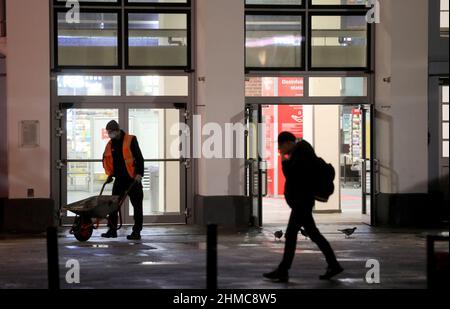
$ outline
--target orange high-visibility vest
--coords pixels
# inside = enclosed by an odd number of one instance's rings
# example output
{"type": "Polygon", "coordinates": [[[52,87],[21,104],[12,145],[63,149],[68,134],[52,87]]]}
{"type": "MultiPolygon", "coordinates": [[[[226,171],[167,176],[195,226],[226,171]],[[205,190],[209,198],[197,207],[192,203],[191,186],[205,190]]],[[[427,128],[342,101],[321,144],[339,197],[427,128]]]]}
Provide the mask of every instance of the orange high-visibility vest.
{"type": "MultiPolygon", "coordinates": [[[[131,148],[131,143],[134,137],[135,136],[125,133],[123,144],[123,155],[127,171],[131,178],[133,178],[136,176],[135,167],[135,159],[132,153],[131,148]]],[[[110,176],[114,176],[114,169],[112,151],[112,140],[110,140],[106,147],[103,157],[103,166],[105,170],[106,175],[110,176]]]]}

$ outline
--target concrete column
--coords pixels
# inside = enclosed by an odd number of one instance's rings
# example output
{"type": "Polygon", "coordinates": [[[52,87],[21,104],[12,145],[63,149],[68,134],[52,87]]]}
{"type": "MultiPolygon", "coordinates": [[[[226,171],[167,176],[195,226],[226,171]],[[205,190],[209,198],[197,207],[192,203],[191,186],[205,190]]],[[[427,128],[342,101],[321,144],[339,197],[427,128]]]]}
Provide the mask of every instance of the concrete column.
{"type": "Polygon", "coordinates": [[[376,25],[376,50],[375,54],[376,70],[376,158],[380,160],[381,168],[381,199],[378,204],[379,208],[387,214],[393,203],[382,199],[394,195],[411,197],[416,194],[427,193],[428,179],[428,110],[427,105],[428,85],[428,1],[416,0],[381,0],[381,23],[376,25]],[[390,81],[382,81],[390,77],[390,81]]]}
{"type": "Polygon", "coordinates": [[[340,109],[339,105],[330,105],[318,106],[320,105],[314,107],[314,147],[317,155],[321,157],[327,162],[333,165],[336,175],[334,184],[335,186],[335,193],[332,195],[327,203],[316,202],[316,206],[315,210],[318,212],[341,212],[340,179],[340,109]]]}
{"type": "Polygon", "coordinates": [[[34,189],[34,198],[50,198],[50,65],[49,4],[48,0],[7,0],[8,53],[7,62],[7,116],[8,138],[7,142],[9,195],[9,199],[24,198],[28,197],[28,189],[34,189]],[[21,148],[19,144],[19,124],[25,120],[39,120],[39,146],[32,148],[21,148]]]}
{"type": "MultiPolygon", "coordinates": [[[[201,115],[203,124],[208,123],[217,123],[224,131],[226,123],[244,123],[245,91],[244,85],[245,81],[244,18],[245,14],[244,1],[240,0],[198,0],[196,5],[197,49],[196,68],[198,77],[205,77],[197,85],[197,114],[201,115]]],[[[244,160],[218,158],[210,159],[202,158],[197,161],[197,182],[195,215],[197,223],[201,224],[211,222],[232,226],[246,224],[249,218],[247,201],[244,197],[244,160]]],[[[244,135],[237,137],[239,141],[244,142],[244,135]]],[[[210,136],[206,135],[203,139],[204,142],[210,136]]],[[[225,153],[224,146],[221,154],[225,153]]]]}

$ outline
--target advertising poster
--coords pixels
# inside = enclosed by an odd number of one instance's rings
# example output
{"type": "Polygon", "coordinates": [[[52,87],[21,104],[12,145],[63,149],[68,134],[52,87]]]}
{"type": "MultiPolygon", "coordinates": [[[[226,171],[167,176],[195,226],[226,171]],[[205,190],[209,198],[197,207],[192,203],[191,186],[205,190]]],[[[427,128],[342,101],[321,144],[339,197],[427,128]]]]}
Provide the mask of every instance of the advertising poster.
{"type": "Polygon", "coordinates": [[[353,163],[357,163],[362,157],[361,148],[361,111],[358,109],[353,109],[352,112],[352,135],[351,152],[353,163]]]}
{"type": "MultiPolygon", "coordinates": [[[[268,196],[275,196],[284,194],[284,186],[285,180],[282,172],[281,159],[277,151],[276,138],[281,131],[287,131],[291,132],[298,138],[303,138],[304,134],[303,129],[303,122],[304,118],[303,111],[303,107],[299,105],[269,105],[263,107],[262,111],[264,121],[266,125],[265,139],[266,143],[265,147],[267,162],[267,174],[268,187],[267,192],[268,196]]],[[[304,78],[285,77],[283,78],[262,78],[262,96],[287,97],[300,97],[304,96],[304,78]]]]}
{"type": "Polygon", "coordinates": [[[269,96],[276,96],[275,91],[275,85],[274,78],[262,78],[262,94],[260,94],[264,97],[269,96]]]}
{"type": "Polygon", "coordinates": [[[278,96],[283,97],[303,97],[304,95],[304,87],[303,78],[279,78],[278,81],[278,96]]]}
{"type": "MultiPolygon", "coordinates": [[[[298,138],[303,138],[303,106],[299,105],[285,105],[279,106],[278,113],[279,126],[278,127],[278,134],[284,131],[288,131],[294,134],[298,138]]],[[[284,193],[284,187],[285,181],[282,170],[281,156],[277,155],[278,163],[278,194],[280,195],[284,193]]]]}
{"type": "Polygon", "coordinates": [[[265,142],[264,149],[266,157],[267,165],[267,183],[268,181],[267,192],[268,196],[272,196],[276,193],[274,192],[275,166],[275,158],[277,157],[277,153],[275,152],[276,142],[274,134],[275,128],[275,106],[270,105],[262,107],[262,115],[265,122],[265,142]]]}

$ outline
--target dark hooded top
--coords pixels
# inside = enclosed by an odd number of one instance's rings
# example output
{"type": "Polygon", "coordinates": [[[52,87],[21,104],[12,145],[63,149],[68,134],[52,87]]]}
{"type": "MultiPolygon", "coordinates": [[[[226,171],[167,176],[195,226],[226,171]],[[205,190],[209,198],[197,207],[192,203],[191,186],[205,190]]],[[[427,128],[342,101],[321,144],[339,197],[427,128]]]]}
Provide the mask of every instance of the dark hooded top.
{"type": "Polygon", "coordinates": [[[306,141],[302,140],[296,144],[289,160],[283,161],[282,164],[283,173],[286,179],[285,186],[285,197],[287,202],[291,208],[306,207],[304,208],[311,211],[314,204],[314,195],[313,191],[314,173],[316,158],[317,158],[313,147],[306,141]]]}

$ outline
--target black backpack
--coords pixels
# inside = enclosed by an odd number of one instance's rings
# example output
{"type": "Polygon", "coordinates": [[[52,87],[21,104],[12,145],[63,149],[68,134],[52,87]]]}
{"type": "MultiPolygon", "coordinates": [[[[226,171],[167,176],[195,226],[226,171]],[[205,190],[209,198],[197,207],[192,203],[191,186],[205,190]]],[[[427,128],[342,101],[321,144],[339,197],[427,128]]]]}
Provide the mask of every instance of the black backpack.
{"type": "Polygon", "coordinates": [[[329,198],[333,194],[335,189],[334,184],[334,180],[336,175],[334,167],[330,164],[326,162],[321,158],[317,157],[315,173],[314,194],[315,200],[322,202],[328,202],[329,198]]]}

